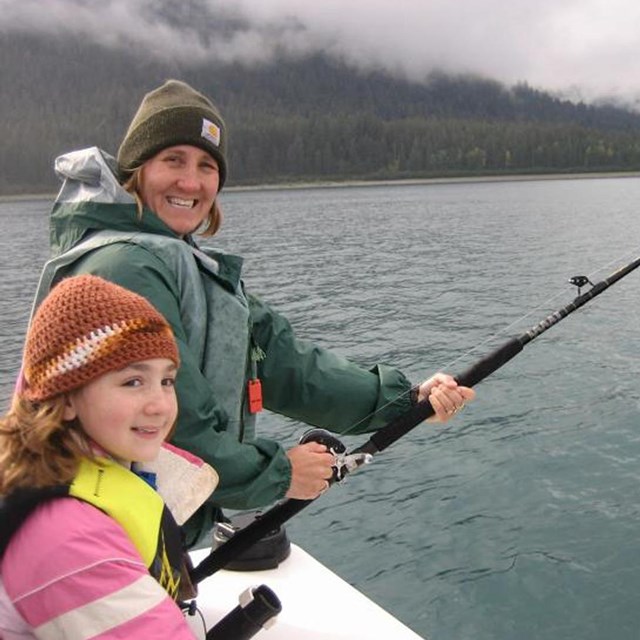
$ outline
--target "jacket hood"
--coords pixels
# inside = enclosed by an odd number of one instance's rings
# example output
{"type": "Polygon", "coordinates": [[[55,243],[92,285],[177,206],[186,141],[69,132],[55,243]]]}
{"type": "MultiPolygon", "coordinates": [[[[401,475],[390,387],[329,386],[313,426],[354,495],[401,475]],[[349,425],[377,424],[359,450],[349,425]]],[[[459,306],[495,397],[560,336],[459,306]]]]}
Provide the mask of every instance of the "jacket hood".
{"type": "Polygon", "coordinates": [[[52,258],[72,248],[90,232],[106,229],[127,232],[145,232],[177,237],[174,232],[149,210],[145,209],[140,218],[135,200],[120,184],[117,177],[117,163],[114,157],[96,147],[91,147],[62,155],[56,158],[54,167],[56,173],[63,183],[54,203],[50,220],[50,245],[52,258]]]}

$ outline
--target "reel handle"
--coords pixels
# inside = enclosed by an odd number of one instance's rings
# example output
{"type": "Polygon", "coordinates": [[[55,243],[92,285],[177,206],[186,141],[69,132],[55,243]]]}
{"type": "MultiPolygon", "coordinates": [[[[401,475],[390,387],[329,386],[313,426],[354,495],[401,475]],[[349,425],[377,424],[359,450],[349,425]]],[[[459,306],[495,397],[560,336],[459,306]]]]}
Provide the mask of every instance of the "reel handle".
{"type": "Polygon", "coordinates": [[[340,465],[343,456],[346,452],[346,446],[333,434],[326,430],[319,428],[313,428],[306,431],[300,438],[299,444],[304,444],[310,442],[316,442],[326,446],[327,450],[335,456],[337,464],[333,466],[333,472],[329,484],[331,485],[343,479],[345,474],[340,465]]]}
{"type": "Polygon", "coordinates": [[[346,452],[346,446],[333,434],[326,430],[319,428],[313,428],[306,431],[301,437],[298,444],[304,444],[312,441],[326,446],[329,452],[337,456],[346,452]]]}

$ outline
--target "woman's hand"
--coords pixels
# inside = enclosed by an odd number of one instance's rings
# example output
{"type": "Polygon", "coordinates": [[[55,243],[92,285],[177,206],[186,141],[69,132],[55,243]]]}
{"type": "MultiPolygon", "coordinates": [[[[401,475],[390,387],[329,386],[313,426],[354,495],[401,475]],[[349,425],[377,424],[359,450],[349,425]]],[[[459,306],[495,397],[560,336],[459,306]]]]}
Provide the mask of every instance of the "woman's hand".
{"type": "Polygon", "coordinates": [[[463,408],[466,402],[472,401],[476,395],[474,390],[467,387],[459,386],[453,377],[447,374],[438,373],[427,380],[420,384],[418,392],[418,401],[422,401],[428,399],[434,410],[435,414],[426,421],[431,422],[445,422],[463,408]]]}
{"type": "Polygon", "coordinates": [[[285,497],[303,500],[309,500],[314,499],[329,488],[329,480],[332,476],[335,460],[334,455],[328,452],[326,446],[315,442],[310,442],[295,446],[286,453],[291,465],[291,483],[285,497]]]}

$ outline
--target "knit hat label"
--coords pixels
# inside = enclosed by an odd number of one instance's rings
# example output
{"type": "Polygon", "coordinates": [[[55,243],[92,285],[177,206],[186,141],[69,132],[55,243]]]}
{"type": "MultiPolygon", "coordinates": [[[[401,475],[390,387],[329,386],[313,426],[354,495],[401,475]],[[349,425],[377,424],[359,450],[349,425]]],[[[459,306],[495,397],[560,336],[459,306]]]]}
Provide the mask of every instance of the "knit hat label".
{"type": "Polygon", "coordinates": [[[212,143],[218,148],[220,144],[220,134],[221,136],[220,128],[214,123],[210,121],[203,117],[202,124],[201,136],[212,143]]]}

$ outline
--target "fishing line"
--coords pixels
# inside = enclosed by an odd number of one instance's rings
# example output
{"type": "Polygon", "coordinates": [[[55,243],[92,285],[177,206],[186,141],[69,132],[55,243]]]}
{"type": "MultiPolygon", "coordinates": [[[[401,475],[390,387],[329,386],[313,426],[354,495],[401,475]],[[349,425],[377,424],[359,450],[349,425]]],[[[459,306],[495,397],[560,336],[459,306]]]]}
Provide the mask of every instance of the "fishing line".
{"type": "MultiPolygon", "coordinates": [[[[565,285],[554,294],[542,301],[509,324],[498,330],[447,363],[437,370],[443,372],[450,371],[454,366],[490,343],[510,332],[517,326],[542,308],[551,306],[555,300],[573,290],[565,285]]],[[[348,436],[360,425],[390,406],[411,393],[410,389],[399,394],[350,426],[347,430],[340,432],[341,436],[348,436]]],[[[587,277],[589,281],[593,280],[597,274],[622,261],[627,261],[630,256],[637,255],[640,245],[633,250],[629,250],[589,273],[587,277]]]]}

